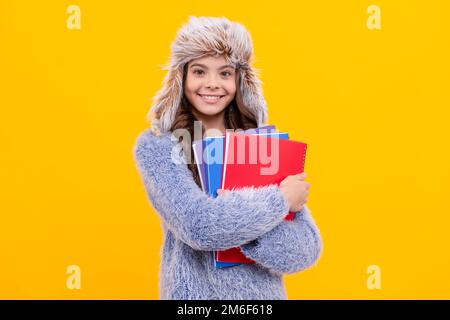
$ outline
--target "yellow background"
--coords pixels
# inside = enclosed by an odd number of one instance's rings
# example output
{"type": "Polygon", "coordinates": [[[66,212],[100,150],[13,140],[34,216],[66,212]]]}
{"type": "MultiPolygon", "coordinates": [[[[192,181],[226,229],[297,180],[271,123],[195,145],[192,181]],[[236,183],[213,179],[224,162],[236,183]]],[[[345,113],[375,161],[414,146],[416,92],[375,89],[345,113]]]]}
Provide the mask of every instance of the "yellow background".
{"type": "Polygon", "coordinates": [[[309,143],[306,170],[311,187],[308,204],[323,235],[324,251],[318,265],[312,269],[284,277],[289,299],[337,299],[450,298],[449,165],[450,50],[449,1],[439,1],[208,1],[12,1],[0,0],[0,299],[48,299],[158,299],[158,276],[162,235],[159,218],[148,201],[132,157],[132,147],[138,134],[148,126],[145,116],[165,74],[161,67],[167,60],[176,31],[191,15],[224,16],[244,24],[252,34],[255,52],[255,65],[260,71],[269,108],[269,122],[290,133],[291,138],[309,143]],[[68,30],[66,8],[73,3],[81,8],[81,30],[68,30]],[[366,8],[372,4],[381,7],[381,30],[368,30],[366,8]],[[68,290],[66,267],[77,264],[81,269],[81,290],[68,290]],[[366,285],[368,265],[381,267],[381,290],[369,290],[366,285]]]}

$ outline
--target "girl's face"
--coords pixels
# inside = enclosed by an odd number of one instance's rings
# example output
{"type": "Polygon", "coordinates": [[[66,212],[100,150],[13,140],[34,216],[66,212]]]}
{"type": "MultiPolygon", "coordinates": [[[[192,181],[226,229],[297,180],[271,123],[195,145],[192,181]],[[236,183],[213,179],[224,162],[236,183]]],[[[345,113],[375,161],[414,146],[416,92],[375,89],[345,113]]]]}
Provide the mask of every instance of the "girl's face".
{"type": "Polygon", "coordinates": [[[235,96],[236,90],[236,72],[233,66],[227,65],[225,58],[222,55],[218,57],[209,56],[190,61],[187,66],[187,72],[184,90],[185,95],[194,108],[193,113],[202,116],[211,116],[218,115],[225,109],[235,96]]]}

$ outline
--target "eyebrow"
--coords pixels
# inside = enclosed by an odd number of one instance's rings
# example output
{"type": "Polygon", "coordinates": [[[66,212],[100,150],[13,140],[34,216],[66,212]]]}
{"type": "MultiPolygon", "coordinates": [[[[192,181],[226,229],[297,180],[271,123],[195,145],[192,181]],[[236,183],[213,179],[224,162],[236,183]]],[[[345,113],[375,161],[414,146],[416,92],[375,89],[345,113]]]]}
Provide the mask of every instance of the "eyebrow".
{"type": "MultiPolygon", "coordinates": [[[[207,69],[209,68],[205,65],[197,63],[195,63],[191,65],[190,68],[194,67],[195,66],[203,67],[203,68],[207,69]]],[[[221,66],[218,70],[219,70],[229,67],[234,69],[235,68],[231,65],[225,65],[221,66]]]]}

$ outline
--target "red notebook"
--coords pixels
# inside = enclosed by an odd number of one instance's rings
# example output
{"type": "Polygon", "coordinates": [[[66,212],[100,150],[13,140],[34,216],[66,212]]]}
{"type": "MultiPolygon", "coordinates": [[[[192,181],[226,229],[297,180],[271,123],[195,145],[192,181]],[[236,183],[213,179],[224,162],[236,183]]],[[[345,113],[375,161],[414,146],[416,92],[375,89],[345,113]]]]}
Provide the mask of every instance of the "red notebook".
{"type": "MultiPolygon", "coordinates": [[[[303,142],[274,138],[258,135],[227,132],[225,138],[224,156],[222,174],[222,189],[231,190],[249,186],[264,186],[272,184],[280,184],[287,176],[302,173],[304,169],[307,145],[303,142]]],[[[221,262],[246,263],[254,263],[254,261],[246,257],[238,247],[223,251],[216,252],[216,259],[221,262]]],[[[293,212],[289,212],[284,219],[291,220],[295,217],[293,212]]]]}

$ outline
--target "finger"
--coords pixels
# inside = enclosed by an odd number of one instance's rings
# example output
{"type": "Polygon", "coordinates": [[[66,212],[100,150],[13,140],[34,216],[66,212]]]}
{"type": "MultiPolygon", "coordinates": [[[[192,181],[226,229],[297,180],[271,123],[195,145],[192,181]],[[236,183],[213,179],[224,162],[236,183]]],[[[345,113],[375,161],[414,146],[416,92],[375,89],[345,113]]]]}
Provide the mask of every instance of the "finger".
{"type": "Polygon", "coordinates": [[[306,178],[306,173],[301,173],[299,174],[293,175],[293,177],[297,179],[302,180],[306,178]]]}

